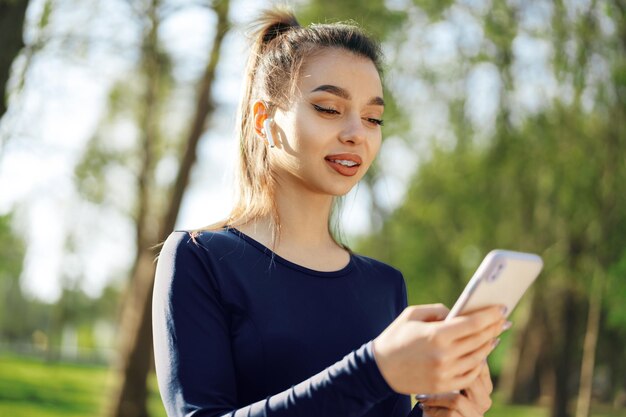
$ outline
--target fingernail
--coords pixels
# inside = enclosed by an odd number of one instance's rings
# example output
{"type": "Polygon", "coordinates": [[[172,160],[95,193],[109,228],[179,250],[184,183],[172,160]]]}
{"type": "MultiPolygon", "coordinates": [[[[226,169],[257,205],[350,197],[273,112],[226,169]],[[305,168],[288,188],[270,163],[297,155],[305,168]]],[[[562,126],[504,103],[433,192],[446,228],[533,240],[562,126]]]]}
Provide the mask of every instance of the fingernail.
{"type": "Polygon", "coordinates": [[[508,308],[506,306],[502,306],[502,314],[505,318],[507,313],[508,312],[508,308]]]}
{"type": "Polygon", "coordinates": [[[504,330],[502,331],[505,331],[511,328],[511,327],[513,323],[510,321],[506,321],[503,325],[502,329],[504,330]]]}
{"type": "Polygon", "coordinates": [[[493,340],[492,345],[492,350],[496,348],[500,342],[500,338],[497,338],[493,340]]]}

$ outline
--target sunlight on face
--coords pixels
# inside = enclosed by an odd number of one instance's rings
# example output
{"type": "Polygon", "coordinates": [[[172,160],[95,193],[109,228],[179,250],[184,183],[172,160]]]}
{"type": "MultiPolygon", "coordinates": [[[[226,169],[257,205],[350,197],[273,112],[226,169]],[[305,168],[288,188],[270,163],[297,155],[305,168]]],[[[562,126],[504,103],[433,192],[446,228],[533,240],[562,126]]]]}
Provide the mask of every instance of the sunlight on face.
{"type": "Polygon", "coordinates": [[[384,106],[382,85],[377,69],[371,60],[338,48],[328,48],[305,61],[297,86],[297,92],[289,109],[277,111],[275,115],[276,130],[280,139],[279,146],[270,153],[271,166],[278,178],[278,187],[298,187],[299,190],[330,195],[344,195],[363,177],[379,150],[382,137],[381,129],[384,106]]]}

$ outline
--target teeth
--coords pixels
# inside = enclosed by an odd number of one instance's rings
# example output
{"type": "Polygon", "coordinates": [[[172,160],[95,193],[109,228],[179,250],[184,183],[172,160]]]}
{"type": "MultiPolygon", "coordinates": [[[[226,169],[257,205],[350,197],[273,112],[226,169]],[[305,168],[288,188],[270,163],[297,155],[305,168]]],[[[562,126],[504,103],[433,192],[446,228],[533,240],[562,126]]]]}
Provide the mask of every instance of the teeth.
{"type": "Polygon", "coordinates": [[[357,165],[357,163],[353,161],[345,160],[330,160],[333,162],[338,163],[345,166],[351,167],[357,165]]]}

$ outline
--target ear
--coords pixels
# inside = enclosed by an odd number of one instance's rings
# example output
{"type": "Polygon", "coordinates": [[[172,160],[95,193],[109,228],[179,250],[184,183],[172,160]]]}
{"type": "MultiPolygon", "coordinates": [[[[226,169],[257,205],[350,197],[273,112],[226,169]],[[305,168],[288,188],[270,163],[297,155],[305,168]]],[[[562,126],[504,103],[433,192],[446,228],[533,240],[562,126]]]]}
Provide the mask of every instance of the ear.
{"type": "Polygon", "coordinates": [[[257,135],[262,138],[265,138],[264,128],[263,123],[269,116],[268,110],[266,104],[260,100],[256,100],[252,105],[252,114],[254,122],[254,128],[257,135]]]}

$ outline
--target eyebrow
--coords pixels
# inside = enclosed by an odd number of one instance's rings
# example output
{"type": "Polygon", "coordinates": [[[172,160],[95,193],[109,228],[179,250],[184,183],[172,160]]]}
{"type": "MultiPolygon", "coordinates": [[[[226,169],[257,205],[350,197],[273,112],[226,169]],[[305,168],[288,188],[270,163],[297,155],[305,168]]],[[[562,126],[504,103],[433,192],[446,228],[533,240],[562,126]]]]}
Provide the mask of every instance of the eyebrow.
{"type": "MultiPolygon", "coordinates": [[[[324,91],[332,94],[347,100],[351,99],[350,93],[344,88],[332,85],[324,84],[326,85],[321,85],[312,90],[311,92],[324,91]]],[[[384,106],[384,100],[380,97],[377,96],[370,99],[367,104],[370,105],[375,105],[384,106]]]]}

